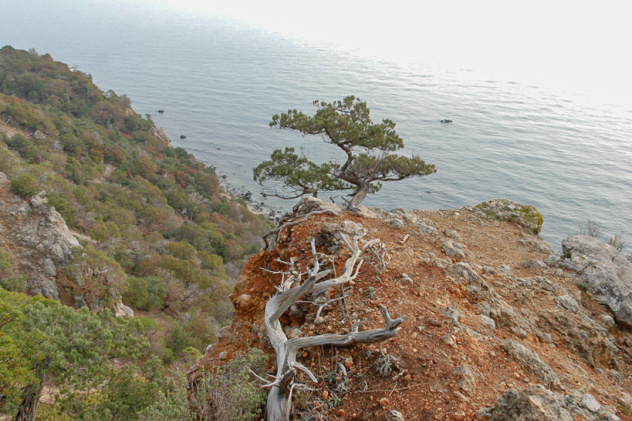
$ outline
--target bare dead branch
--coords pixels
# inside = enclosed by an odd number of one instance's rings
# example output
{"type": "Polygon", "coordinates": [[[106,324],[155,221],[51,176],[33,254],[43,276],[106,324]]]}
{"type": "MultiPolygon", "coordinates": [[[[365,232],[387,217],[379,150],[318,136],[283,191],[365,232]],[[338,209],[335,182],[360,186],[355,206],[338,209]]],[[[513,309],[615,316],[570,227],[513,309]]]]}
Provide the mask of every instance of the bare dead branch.
{"type": "MultiPolygon", "coordinates": [[[[315,250],[315,241],[310,242],[313,259],[312,267],[307,269],[302,274],[295,272],[293,260],[289,264],[289,271],[281,272],[282,278],[281,283],[277,288],[278,292],[268,302],[265,309],[265,324],[270,342],[276,353],[277,371],[274,382],[261,386],[270,389],[266,410],[266,419],[274,421],[289,419],[290,413],[292,391],[297,384],[293,382],[299,371],[306,373],[313,382],[317,381],[313,373],[306,367],[296,361],[298,352],[304,348],[326,345],[346,347],[359,343],[371,343],[380,342],[396,336],[404,317],[393,319],[385,307],[379,306],[385,323],[383,328],[359,331],[360,323],[355,323],[349,334],[326,334],[309,337],[287,338],[279,319],[292,305],[299,302],[305,296],[309,294],[313,297],[331,288],[351,283],[358,276],[365,253],[383,250],[381,256],[385,256],[385,250],[378,238],[359,245],[366,230],[359,230],[350,237],[340,234],[341,238],[351,252],[344,265],[344,272],[338,276],[327,279],[332,273],[331,269],[322,270],[319,259],[323,255],[315,250]],[[302,283],[302,275],[308,276],[302,283]]],[[[348,295],[342,287],[342,297],[330,299],[320,298],[304,301],[317,306],[316,319],[320,316],[323,308],[332,303],[343,299],[348,295]]],[[[278,228],[276,232],[280,233],[282,229],[293,223],[287,223],[278,228]]],[[[293,222],[299,223],[315,213],[313,212],[302,219],[293,222]]]]}

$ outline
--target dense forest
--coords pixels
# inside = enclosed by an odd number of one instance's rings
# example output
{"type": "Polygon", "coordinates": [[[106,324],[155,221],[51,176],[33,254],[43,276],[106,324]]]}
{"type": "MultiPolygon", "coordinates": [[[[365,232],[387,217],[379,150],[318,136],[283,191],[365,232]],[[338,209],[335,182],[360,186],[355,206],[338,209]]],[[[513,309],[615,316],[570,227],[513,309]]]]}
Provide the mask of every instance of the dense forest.
{"type": "Polygon", "coordinates": [[[230,321],[234,311],[227,297],[248,256],[259,251],[261,235],[272,227],[263,216],[251,213],[243,201],[225,194],[213,169],[199,162],[182,148],[173,148],[164,132],[155,127],[149,115],[144,118],[132,110],[130,98],[111,91],[103,92],[93,84],[90,76],[33,50],[27,52],[7,46],[0,50],[0,135],[0,170],[9,182],[11,194],[26,200],[40,194],[59,212],[80,244],[67,264],[57,268],[56,281],[59,288],[59,301],[30,296],[29,276],[18,256],[6,247],[0,248],[0,412],[21,419],[31,419],[37,409],[37,419],[55,420],[190,419],[181,371],[213,341],[218,330],[230,321]],[[110,308],[119,300],[134,310],[136,316],[115,318],[110,308]],[[36,407],[43,386],[47,386],[54,397],[36,407]]]}

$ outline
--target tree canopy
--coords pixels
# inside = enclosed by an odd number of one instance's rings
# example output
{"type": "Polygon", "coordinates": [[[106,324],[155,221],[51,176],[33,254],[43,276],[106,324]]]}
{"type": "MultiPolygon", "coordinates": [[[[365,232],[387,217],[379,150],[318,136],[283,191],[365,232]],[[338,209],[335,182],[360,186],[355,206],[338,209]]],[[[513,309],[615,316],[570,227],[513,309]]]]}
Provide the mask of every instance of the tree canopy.
{"type": "Polygon", "coordinates": [[[333,159],[325,163],[318,164],[309,160],[304,153],[297,154],[294,148],[277,149],[271,155],[271,159],[260,164],[254,170],[254,179],[262,185],[269,180],[281,183],[281,191],[275,190],[263,193],[285,198],[295,198],[307,194],[317,195],[318,191],[338,191],[351,190],[350,199],[346,200],[348,209],[358,206],[367,195],[375,193],[382,187],[382,182],[402,180],[410,177],[430,175],[436,172],[435,166],[424,162],[419,156],[407,157],[391,153],[404,147],[403,139],[395,132],[395,124],[392,120],[384,119],[379,123],[373,123],[367,103],[353,96],[348,96],[342,100],[332,102],[314,101],[317,111],[312,117],[294,109],[273,116],[269,126],[277,129],[298,131],[303,135],[318,135],[327,143],[336,146],[344,152],[346,158],[342,164],[333,159]]]}

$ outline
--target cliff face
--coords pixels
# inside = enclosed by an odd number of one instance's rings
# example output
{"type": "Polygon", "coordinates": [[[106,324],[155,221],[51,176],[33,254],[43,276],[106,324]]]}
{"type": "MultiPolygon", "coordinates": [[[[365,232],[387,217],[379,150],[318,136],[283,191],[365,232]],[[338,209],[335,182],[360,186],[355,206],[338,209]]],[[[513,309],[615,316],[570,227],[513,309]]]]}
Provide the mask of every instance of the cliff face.
{"type": "Polygon", "coordinates": [[[72,256],[72,249],[80,246],[79,242],[70,232],[62,216],[53,208],[46,205],[46,199],[39,195],[35,196],[27,201],[10,192],[9,182],[4,174],[0,172],[0,244],[6,252],[11,252],[20,272],[27,275],[27,289],[33,294],[38,294],[52,299],[59,300],[59,293],[55,279],[57,275],[57,265],[62,265],[68,262],[72,256]]]}
{"type": "Polygon", "coordinates": [[[617,305],[599,295],[604,290],[597,281],[586,280],[599,261],[575,245],[575,255],[556,256],[550,246],[535,234],[539,228],[533,210],[508,202],[490,202],[483,206],[441,211],[383,211],[364,208],[352,214],[311,199],[298,213],[327,208],[332,212],[312,215],[300,223],[281,230],[276,247],[251,258],[231,297],[237,313],[231,326],[222,330],[220,342],[211,347],[190,374],[192,383],[202,373],[201,368],[225,363],[237,352],[253,346],[272,353],[264,324],[264,310],[290,260],[298,272],[309,268],[313,261],[310,243],[314,238],[317,252],[332,256],[328,267],[340,275],[350,252],[338,236],[349,220],[367,230],[361,242],[377,238],[385,245],[381,252],[367,256],[355,279],[344,286],[327,291],[324,297],[306,297],[295,304],[279,319],[289,339],[327,334],[349,334],[356,324],[360,331],[384,327],[380,306],[385,306],[393,318],[405,316],[397,337],[379,343],[359,344],[344,348],[325,346],[300,350],[297,360],[316,374],[316,384],[301,374],[295,380],[310,387],[312,391],[293,394],[293,419],[519,419],[539,420],[576,419],[630,419],[626,414],[632,406],[632,336],[626,322],[617,316],[617,308],[623,307],[632,281],[624,270],[613,271],[621,277],[617,305]],[[318,303],[329,302],[317,317],[318,303]]]}

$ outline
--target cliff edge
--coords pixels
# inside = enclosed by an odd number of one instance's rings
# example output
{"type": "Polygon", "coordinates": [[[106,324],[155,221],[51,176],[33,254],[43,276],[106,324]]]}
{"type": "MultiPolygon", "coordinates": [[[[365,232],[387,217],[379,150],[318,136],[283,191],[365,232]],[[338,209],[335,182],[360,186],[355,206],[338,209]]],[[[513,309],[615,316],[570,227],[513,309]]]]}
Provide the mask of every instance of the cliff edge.
{"type": "MultiPolygon", "coordinates": [[[[347,338],[357,333],[385,327],[382,305],[393,319],[405,317],[394,337],[373,343],[357,343],[344,347],[328,345],[299,349],[296,360],[299,368],[287,384],[305,385],[291,389],[288,406],[292,419],[422,420],[431,419],[610,420],[627,419],[632,403],[632,337],[627,316],[632,280],[626,262],[619,261],[621,267],[599,270],[600,258],[614,251],[580,236],[566,243],[564,254],[559,256],[537,235],[542,222],[536,210],[506,201],[492,201],[477,207],[437,211],[360,209],[354,212],[344,211],[334,205],[310,198],[302,202],[282,223],[275,246],[252,257],[236,285],[231,298],[237,313],[231,325],[220,332],[220,342],[210,347],[188,374],[193,387],[209,368],[224,364],[240,352],[253,347],[274,355],[266,325],[266,306],[286,276],[314,270],[315,256],[328,276],[341,276],[352,253],[350,230],[364,230],[358,244],[379,238],[370,253],[368,249],[350,282],[297,299],[278,320],[288,340],[321,336],[347,338]],[[607,299],[602,272],[617,277],[618,285],[607,299]],[[592,253],[577,242],[596,248],[592,253]]],[[[209,395],[203,410],[212,417],[214,403],[209,395]]],[[[270,366],[267,373],[275,373],[278,367],[270,366]]]]}

